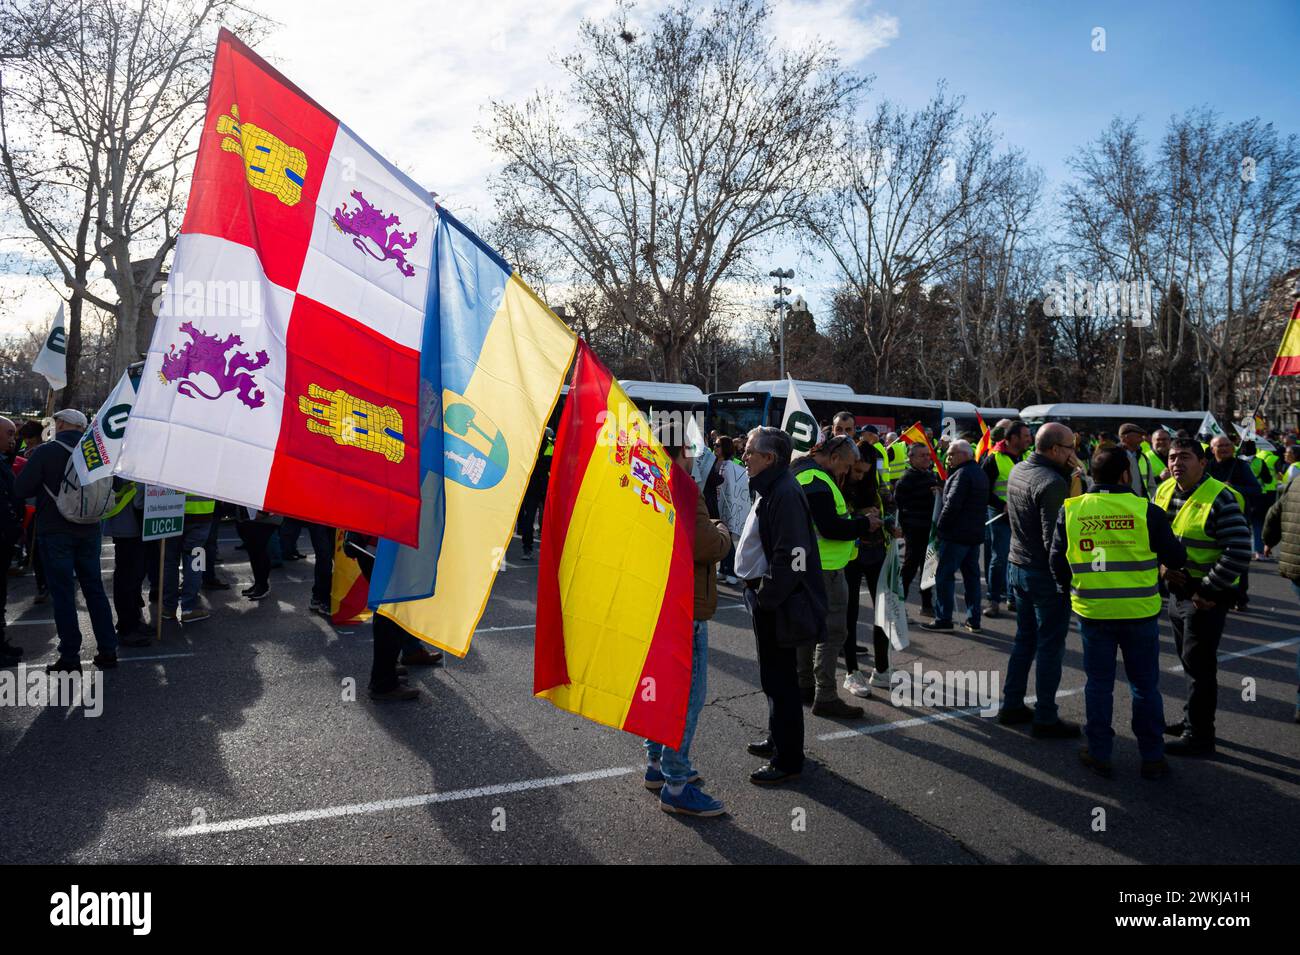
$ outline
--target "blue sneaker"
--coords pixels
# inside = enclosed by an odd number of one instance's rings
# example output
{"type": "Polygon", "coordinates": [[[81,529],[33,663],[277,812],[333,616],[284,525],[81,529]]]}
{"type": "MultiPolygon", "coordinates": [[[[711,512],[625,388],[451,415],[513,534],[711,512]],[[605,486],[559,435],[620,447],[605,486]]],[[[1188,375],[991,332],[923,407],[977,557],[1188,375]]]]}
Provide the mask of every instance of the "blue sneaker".
{"type": "Polygon", "coordinates": [[[665,786],[660,791],[660,806],[663,811],[701,817],[712,817],[722,815],[725,810],[722,802],[706,794],[695,785],[688,783],[683,789],[680,795],[673,796],[665,786]]]}

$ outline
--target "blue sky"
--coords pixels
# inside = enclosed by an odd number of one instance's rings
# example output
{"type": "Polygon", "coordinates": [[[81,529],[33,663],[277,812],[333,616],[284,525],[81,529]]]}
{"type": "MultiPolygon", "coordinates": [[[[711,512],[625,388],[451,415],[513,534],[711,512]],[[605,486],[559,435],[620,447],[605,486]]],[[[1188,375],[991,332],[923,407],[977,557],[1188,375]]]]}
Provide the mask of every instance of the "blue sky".
{"type": "Polygon", "coordinates": [[[858,64],[878,76],[872,93],[918,107],[931,95],[937,78],[946,78],[953,92],[965,94],[969,111],[996,113],[996,129],[1046,171],[1050,184],[1067,177],[1066,157],[1099,133],[1116,113],[1143,117],[1150,139],[1158,136],[1170,115],[1205,104],[1234,121],[1256,116],[1273,121],[1284,134],[1300,129],[1300,2],[1019,3],[899,2],[875,3],[871,12],[893,14],[899,21],[899,36],[858,64]],[[1092,51],[1093,28],[1105,29],[1105,52],[1092,51]]]}

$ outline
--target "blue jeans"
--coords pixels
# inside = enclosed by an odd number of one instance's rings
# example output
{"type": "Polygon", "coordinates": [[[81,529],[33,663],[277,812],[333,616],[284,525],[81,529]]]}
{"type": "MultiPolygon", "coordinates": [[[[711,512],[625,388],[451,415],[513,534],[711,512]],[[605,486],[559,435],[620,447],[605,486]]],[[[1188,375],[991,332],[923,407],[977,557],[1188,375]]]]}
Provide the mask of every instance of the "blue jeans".
{"type": "Polygon", "coordinates": [[[70,662],[79,660],[82,641],[77,612],[74,579],[79,586],[86,604],[98,650],[105,654],[115,654],[118,645],[110,604],[102,582],[100,558],[102,537],[97,527],[92,535],[84,536],[56,532],[37,534],[37,539],[56,624],[59,658],[70,662]]]}
{"type": "Polygon", "coordinates": [[[1139,620],[1081,620],[1083,637],[1084,667],[1087,677],[1085,692],[1087,718],[1085,728],[1089,751],[1096,760],[1109,761],[1112,753],[1114,732],[1111,726],[1117,650],[1122,654],[1132,696],[1132,727],[1143,761],[1154,761],[1164,757],[1163,731],[1165,724],[1162,699],[1159,690],[1159,655],[1158,616],[1139,620]]]}
{"type": "Polygon", "coordinates": [[[1017,604],[1017,628],[1007,667],[1002,704],[1009,709],[1023,706],[1031,663],[1036,663],[1036,701],[1034,723],[1053,724],[1059,719],[1055,696],[1060,683],[1065,643],[1070,621],[1069,597],[1058,592],[1054,578],[1047,569],[1023,567],[1011,563],[1009,570],[1011,590],[1017,604]]]}
{"type": "MultiPolygon", "coordinates": [[[[989,599],[991,603],[1001,603],[1008,595],[1008,564],[1011,533],[1008,517],[1002,516],[986,526],[985,551],[986,576],[989,599]]],[[[987,508],[987,517],[990,521],[999,513],[992,508],[987,508]]]]}
{"type": "Polygon", "coordinates": [[[967,545],[941,539],[938,545],[938,560],[933,600],[936,624],[952,625],[955,608],[955,577],[959,570],[962,574],[967,617],[967,622],[974,626],[979,626],[981,618],[980,545],[967,545]]]}
{"type": "Polygon", "coordinates": [[[203,567],[207,564],[206,545],[211,523],[207,520],[194,521],[188,516],[181,535],[165,539],[163,595],[164,610],[176,611],[179,603],[180,611],[187,612],[197,609],[204,572],[197,564],[202,553],[203,567]],[[178,561],[180,570],[180,582],[178,588],[178,561]]]}
{"type": "Polygon", "coordinates": [[[677,785],[685,784],[694,774],[689,757],[689,751],[700,713],[704,705],[707,691],[708,639],[708,621],[693,621],[691,684],[688,699],[685,726],[680,746],[677,750],[651,740],[645,740],[645,747],[648,761],[661,761],[661,770],[668,784],[677,785]]]}

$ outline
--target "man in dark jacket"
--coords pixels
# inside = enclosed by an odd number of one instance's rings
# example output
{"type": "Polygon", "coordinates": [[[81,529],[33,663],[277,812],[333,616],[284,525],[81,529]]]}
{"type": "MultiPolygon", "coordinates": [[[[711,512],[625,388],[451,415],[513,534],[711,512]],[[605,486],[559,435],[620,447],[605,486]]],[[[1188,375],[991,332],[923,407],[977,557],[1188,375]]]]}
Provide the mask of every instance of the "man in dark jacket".
{"type": "MultiPolygon", "coordinates": [[[[1289,580],[1298,598],[1300,598],[1300,481],[1293,481],[1279,489],[1276,501],[1267,513],[1262,531],[1266,556],[1277,555],[1280,576],[1289,580]]],[[[1300,687],[1298,685],[1294,718],[1296,723],[1300,723],[1300,687]]],[[[1300,675],[1300,651],[1297,657],[1297,674],[1300,675]]]]}
{"type": "Polygon", "coordinates": [[[22,501],[14,492],[15,478],[12,470],[11,455],[16,445],[17,426],[10,419],[0,417],[0,666],[8,666],[17,662],[22,656],[22,649],[7,641],[5,618],[9,570],[12,560],[14,549],[21,535],[23,506],[22,501]]]}
{"type": "Polygon", "coordinates": [[[953,617],[955,598],[955,576],[961,570],[967,614],[965,628],[972,633],[980,633],[981,613],[980,550],[985,538],[985,519],[989,490],[988,479],[974,459],[970,442],[963,440],[952,442],[948,454],[949,476],[944,486],[942,507],[936,529],[939,546],[934,599],[935,617],[931,623],[921,625],[924,630],[949,632],[953,631],[953,617]]]}
{"type": "Polygon", "coordinates": [[[1009,605],[1015,603],[1007,587],[1008,559],[1010,544],[1010,530],[1005,516],[1007,485],[1012,468],[1020,461],[1030,443],[1030,431],[1023,421],[1006,421],[1005,435],[982,460],[980,466],[988,482],[988,505],[985,528],[985,567],[989,601],[987,612],[990,617],[999,617],[1001,601],[1006,597],[1009,605]]]}
{"type": "Polygon", "coordinates": [[[58,510],[55,500],[73,449],[88,425],[85,415],[74,409],[64,409],[54,415],[56,430],[55,439],[35,449],[15,483],[15,492],[20,499],[36,496],[36,536],[52,601],[59,640],[59,660],[49,666],[49,671],[80,672],[81,637],[75,599],[75,584],[79,583],[91,622],[98,649],[94,662],[100,670],[117,666],[117,638],[113,624],[112,611],[103,585],[101,573],[101,529],[99,521],[88,524],[69,522],[58,510]]]}
{"type": "Polygon", "coordinates": [[[1034,738],[1076,738],[1081,734],[1078,725],[1059,719],[1055,696],[1060,683],[1063,654],[1070,621],[1070,601],[1059,589],[1050,571],[1049,555],[1057,518],[1068,493],[1074,455],[1074,436],[1070,429],[1059,423],[1046,423],[1037,430],[1034,451],[1027,460],[1014,465],[1007,483],[1007,519],[1011,530],[1009,578],[1017,609],[1017,628],[1006,671],[1002,705],[997,719],[1006,726],[1031,722],[1034,738]],[[1024,703],[1030,665],[1036,664],[1036,707],[1031,711],[1024,703]]]}
{"type": "Polygon", "coordinates": [[[736,573],[747,581],[744,597],[755,631],[761,685],[769,704],[769,737],[748,747],[750,753],[769,761],[749,777],[756,784],[778,784],[798,778],[803,764],[803,716],[798,680],[796,647],[825,641],[827,603],[813,523],[805,496],[788,469],[793,448],[788,434],[774,427],[759,427],[749,433],[744,454],[751,490],[758,498],[737,547],[736,573]]]}
{"type": "Polygon", "coordinates": [[[845,434],[831,437],[793,465],[790,472],[805,494],[815,527],[824,588],[828,597],[826,641],[813,646],[800,646],[798,653],[800,687],[803,703],[812,705],[814,715],[835,718],[857,719],[863,715],[863,708],[845,703],[837,694],[836,663],[848,635],[846,611],[849,600],[859,600],[859,593],[849,593],[845,570],[856,550],[856,541],[866,538],[880,526],[880,518],[860,517],[851,515],[841,489],[846,476],[860,456],[853,439],[845,434]]]}
{"type": "MultiPolygon", "coordinates": [[[[1210,443],[1212,459],[1207,462],[1205,469],[1209,476],[1234,488],[1242,495],[1245,501],[1244,516],[1249,524],[1249,517],[1253,509],[1258,507],[1262,489],[1247,461],[1240,458],[1228,437],[1221,435],[1213,438],[1210,443]]],[[[1249,564],[1241,573],[1233,608],[1242,613],[1248,610],[1249,564]]]]}
{"type": "MultiPolygon", "coordinates": [[[[928,447],[921,443],[914,443],[908,447],[908,467],[895,488],[895,498],[905,545],[905,557],[902,573],[905,596],[909,593],[911,584],[923,567],[933,518],[936,493],[939,487],[939,480],[933,469],[933,461],[928,447]]],[[[922,614],[933,616],[932,589],[921,590],[922,614]]]]}

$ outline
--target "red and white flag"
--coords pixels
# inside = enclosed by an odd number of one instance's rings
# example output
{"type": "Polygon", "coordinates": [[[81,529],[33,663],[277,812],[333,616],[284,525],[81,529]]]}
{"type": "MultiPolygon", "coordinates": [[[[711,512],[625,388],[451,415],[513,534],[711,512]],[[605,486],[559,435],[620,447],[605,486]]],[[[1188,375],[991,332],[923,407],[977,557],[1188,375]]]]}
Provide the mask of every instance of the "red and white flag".
{"type": "Polygon", "coordinates": [[[226,30],[221,32],[189,200],[122,456],[121,475],[264,510],[416,544],[419,508],[420,444],[419,357],[428,295],[436,210],[433,198],[226,30]]]}

